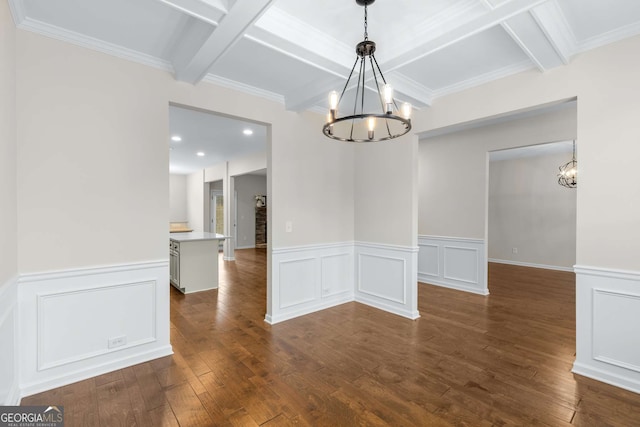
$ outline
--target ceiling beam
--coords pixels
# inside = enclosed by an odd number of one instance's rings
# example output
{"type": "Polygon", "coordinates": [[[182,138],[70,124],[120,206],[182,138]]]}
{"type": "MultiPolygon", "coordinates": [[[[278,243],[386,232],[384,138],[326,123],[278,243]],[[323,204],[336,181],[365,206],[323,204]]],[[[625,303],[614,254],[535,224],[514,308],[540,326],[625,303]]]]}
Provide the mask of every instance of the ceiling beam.
{"type": "Polygon", "coordinates": [[[381,64],[381,68],[386,72],[393,71],[427,56],[497,25],[501,24],[505,21],[520,14],[524,13],[550,0],[512,0],[503,3],[484,14],[452,30],[427,41],[417,46],[412,46],[411,49],[381,64]]]}
{"type": "Polygon", "coordinates": [[[552,0],[532,10],[531,14],[533,18],[544,33],[549,41],[564,64],[568,64],[571,58],[577,50],[576,41],[561,9],[556,0],[552,0]]]}
{"type": "MultiPolygon", "coordinates": [[[[487,29],[501,24],[509,19],[526,12],[551,0],[509,0],[490,10],[485,14],[466,23],[450,31],[418,45],[381,64],[381,68],[400,96],[416,106],[427,106],[431,104],[433,93],[429,88],[419,85],[401,74],[400,68],[443,48],[463,40],[487,29]]],[[[328,79],[322,82],[316,82],[300,91],[296,91],[285,95],[285,105],[288,110],[295,111],[301,111],[311,107],[324,99],[330,91],[341,89],[347,77],[341,78],[328,79]]]]}
{"type": "Polygon", "coordinates": [[[216,28],[197,50],[189,60],[177,66],[175,75],[178,80],[194,84],[198,83],[208,72],[215,62],[219,60],[236,42],[242,38],[247,30],[269,7],[276,0],[251,0],[249,1],[237,1],[220,21],[216,28]]]}
{"type": "Polygon", "coordinates": [[[228,3],[224,0],[157,0],[163,3],[182,12],[201,20],[217,26],[223,16],[228,13],[228,3]]]}

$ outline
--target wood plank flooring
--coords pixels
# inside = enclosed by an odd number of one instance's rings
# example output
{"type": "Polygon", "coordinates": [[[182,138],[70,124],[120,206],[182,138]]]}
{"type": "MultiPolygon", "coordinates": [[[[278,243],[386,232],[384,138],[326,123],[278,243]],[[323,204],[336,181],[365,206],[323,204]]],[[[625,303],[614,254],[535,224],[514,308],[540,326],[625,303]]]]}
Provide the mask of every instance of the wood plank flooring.
{"type": "Polygon", "coordinates": [[[419,285],[420,320],[412,321],[353,302],[272,326],[264,322],[266,290],[266,250],[238,250],[236,262],[220,262],[220,289],[185,296],[171,289],[171,340],[175,354],[23,399],[22,404],[60,404],[65,406],[66,426],[312,426],[492,426],[519,425],[640,426],[640,396],[570,373],[575,354],[575,289],[574,274],[495,264],[489,265],[490,296],[485,297],[423,284],[419,285]]]}

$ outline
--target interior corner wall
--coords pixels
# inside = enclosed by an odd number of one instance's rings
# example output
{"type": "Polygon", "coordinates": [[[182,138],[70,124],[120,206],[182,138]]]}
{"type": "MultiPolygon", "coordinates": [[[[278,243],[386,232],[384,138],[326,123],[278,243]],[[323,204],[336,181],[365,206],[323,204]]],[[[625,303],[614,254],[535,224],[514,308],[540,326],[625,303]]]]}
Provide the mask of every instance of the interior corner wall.
{"type": "Polygon", "coordinates": [[[575,261],[576,229],[576,197],[577,189],[570,189],[559,185],[557,181],[558,167],[571,159],[571,153],[558,153],[554,154],[489,162],[488,246],[488,259],[492,261],[544,268],[558,268],[572,271],[575,261]]]}
{"type": "Polygon", "coordinates": [[[2,225],[0,232],[0,303],[0,356],[0,405],[16,405],[19,399],[18,390],[18,359],[16,349],[16,341],[18,336],[17,323],[17,276],[18,272],[17,245],[17,176],[16,159],[17,153],[16,104],[16,31],[7,2],[1,2],[0,7],[0,86],[0,156],[0,223],[2,225]]]}
{"type": "Polygon", "coordinates": [[[254,175],[240,175],[235,178],[235,188],[237,192],[237,243],[236,248],[240,249],[245,248],[251,248],[255,247],[255,212],[256,204],[255,195],[266,195],[267,189],[266,180],[266,176],[254,175]]]}
{"type": "Polygon", "coordinates": [[[410,134],[393,141],[357,145],[354,173],[355,189],[355,269],[355,300],[412,319],[419,317],[417,306],[417,161],[418,137],[410,134]]]}
{"type": "Polygon", "coordinates": [[[187,207],[187,175],[170,174],[169,189],[170,213],[169,222],[188,222],[187,207]]]}

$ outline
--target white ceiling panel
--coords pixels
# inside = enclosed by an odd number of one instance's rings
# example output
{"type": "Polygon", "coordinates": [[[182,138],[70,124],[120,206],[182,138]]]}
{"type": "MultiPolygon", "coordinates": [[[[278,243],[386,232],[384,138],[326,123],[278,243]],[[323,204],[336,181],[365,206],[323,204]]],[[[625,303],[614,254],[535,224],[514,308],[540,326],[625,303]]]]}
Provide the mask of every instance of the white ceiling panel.
{"type": "Polygon", "coordinates": [[[489,29],[444,48],[432,54],[401,68],[400,72],[413,80],[421,82],[428,87],[434,90],[440,90],[456,84],[515,66],[529,60],[527,56],[501,27],[497,26],[489,29]]]}
{"type": "Polygon", "coordinates": [[[243,38],[223,57],[210,69],[210,73],[224,78],[241,82],[246,85],[260,88],[268,91],[283,94],[295,88],[302,87],[310,81],[326,77],[328,73],[283,53],[270,48],[247,38],[243,38]]]}
{"type": "Polygon", "coordinates": [[[640,31],[640,1],[636,0],[557,0],[577,42],[582,43],[590,39],[601,36],[607,33],[627,29],[624,32],[627,37],[640,31]]]}
{"type": "Polygon", "coordinates": [[[187,23],[188,16],[155,0],[108,0],[55,0],[51,1],[35,0],[22,0],[28,17],[58,27],[86,36],[162,59],[168,59],[168,48],[172,45],[172,41],[182,30],[187,23]]]}

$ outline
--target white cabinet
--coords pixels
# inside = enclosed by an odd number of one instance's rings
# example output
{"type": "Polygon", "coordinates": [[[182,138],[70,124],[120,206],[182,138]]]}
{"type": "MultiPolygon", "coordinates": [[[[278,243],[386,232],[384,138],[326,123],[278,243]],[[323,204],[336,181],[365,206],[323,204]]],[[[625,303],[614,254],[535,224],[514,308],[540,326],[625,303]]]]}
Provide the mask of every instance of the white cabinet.
{"type": "Polygon", "coordinates": [[[212,233],[192,232],[190,233],[177,233],[171,236],[169,248],[170,252],[170,283],[183,293],[189,293],[218,288],[218,264],[219,242],[226,237],[212,233]]]}

